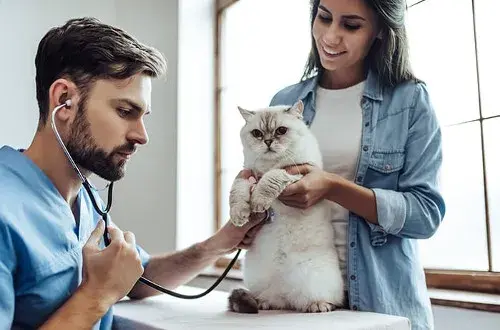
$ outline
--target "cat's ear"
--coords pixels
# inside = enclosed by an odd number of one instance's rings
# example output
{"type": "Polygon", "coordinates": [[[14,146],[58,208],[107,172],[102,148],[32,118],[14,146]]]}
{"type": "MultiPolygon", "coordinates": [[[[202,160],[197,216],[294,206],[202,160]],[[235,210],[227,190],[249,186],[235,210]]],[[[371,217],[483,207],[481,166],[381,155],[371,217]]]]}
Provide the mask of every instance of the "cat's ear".
{"type": "Polygon", "coordinates": [[[303,118],[302,113],[303,115],[304,105],[302,101],[303,100],[298,100],[293,106],[285,111],[286,112],[300,119],[302,119],[303,118]]]}
{"type": "Polygon", "coordinates": [[[255,115],[255,112],[253,111],[248,110],[244,109],[239,106],[238,105],[238,109],[240,112],[245,121],[247,122],[249,121],[251,117],[255,115]]]}

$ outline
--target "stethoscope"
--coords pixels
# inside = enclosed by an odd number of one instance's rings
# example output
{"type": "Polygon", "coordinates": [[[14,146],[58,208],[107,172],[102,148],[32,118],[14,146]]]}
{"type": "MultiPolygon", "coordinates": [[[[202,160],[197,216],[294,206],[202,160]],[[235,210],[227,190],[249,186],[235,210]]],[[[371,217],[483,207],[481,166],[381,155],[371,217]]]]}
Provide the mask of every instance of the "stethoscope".
{"type": "MultiPolygon", "coordinates": [[[[71,99],[67,99],[63,104],[56,106],[53,110],[51,118],[51,125],[57,140],[74,170],[75,170],[90,198],[95,211],[102,217],[105,223],[105,231],[103,237],[106,248],[110,243],[108,235],[108,218],[107,216],[111,208],[112,202],[112,194],[114,182],[110,182],[108,186],[108,198],[106,208],[102,211],[95,198],[93,191],[97,191],[81,172],[68,151],[60,136],[55,123],[55,115],[62,107],[70,108],[72,104],[71,99]]],[[[223,273],[213,285],[205,291],[196,295],[184,295],[167,289],[158,284],[151,281],[141,276],[138,281],[159,291],[173,296],[178,298],[187,299],[195,299],[203,297],[215,289],[226,276],[237,260],[241,250],[239,248],[236,254],[223,273]]]]}

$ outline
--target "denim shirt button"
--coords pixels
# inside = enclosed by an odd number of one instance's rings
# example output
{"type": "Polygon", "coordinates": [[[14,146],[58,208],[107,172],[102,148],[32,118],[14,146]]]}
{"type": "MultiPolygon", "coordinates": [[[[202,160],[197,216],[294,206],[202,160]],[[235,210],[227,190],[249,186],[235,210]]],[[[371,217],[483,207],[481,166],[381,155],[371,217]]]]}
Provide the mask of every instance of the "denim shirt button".
{"type": "Polygon", "coordinates": [[[365,145],[363,148],[364,151],[368,151],[369,147],[365,145]]]}
{"type": "Polygon", "coordinates": [[[357,179],[358,183],[362,183],[360,182],[364,179],[363,178],[362,176],[358,176],[357,179]]]}
{"type": "Polygon", "coordinates": [[[355,275],[351,275],[350,278],[350,279],[354,281],[355,279],[356,281],[356,276],[355,275]]]}
{"type": "Polygon", "coordinates": [[[385,170],[391,170],[392,168],[393,167],[389,164],[386,164],[384,167],[385,170]]]}
{"type": "Polygon", "coordinates": [[[350,247],[355,247],[355,242],[351,242],[350,245],[350,247]]]}
{"type": "Polygon", "coordinates": [[[352,309],[356,311],[358,310],[358,309],[357,305],[353,305],[352,309]]]}
{"type": "Polygon", "coordinates": [[[365,127],[368,127],[370,124],[371,123],[367,122],[365,123],[365,127]]]}

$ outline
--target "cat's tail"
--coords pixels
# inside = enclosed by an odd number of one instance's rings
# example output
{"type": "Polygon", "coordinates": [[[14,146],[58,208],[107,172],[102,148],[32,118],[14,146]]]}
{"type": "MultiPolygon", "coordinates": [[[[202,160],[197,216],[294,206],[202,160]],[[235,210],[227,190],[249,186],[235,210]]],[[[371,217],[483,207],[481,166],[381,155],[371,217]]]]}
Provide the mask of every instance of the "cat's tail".
{"type": "Polygon", "coordinates": [[[258,313],[258,304],[257,300],[248,290],[244,289],[234,289],[231,293],[228,299],[229,301],[229,309],[234,312],[241,313],[258,313]]]}

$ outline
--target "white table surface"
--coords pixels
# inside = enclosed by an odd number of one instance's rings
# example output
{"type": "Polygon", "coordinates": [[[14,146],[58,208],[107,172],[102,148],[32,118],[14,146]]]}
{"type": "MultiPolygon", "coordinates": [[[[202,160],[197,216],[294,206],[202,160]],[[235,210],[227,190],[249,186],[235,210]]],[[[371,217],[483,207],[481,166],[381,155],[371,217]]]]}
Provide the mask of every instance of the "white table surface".
{"type": "MultiPolygon", "coordinates": [[[[380,330],[384,329],[405,330],[411,329],[408,319],[401,317],[372,313],[338,310],[327,313],[302,313],[286,311],[261,311],[257,314],[242,314],[227,311],[227,292],[213,291],[204,297],[194,300],[186,300],[164,295],[157,296],[141,300],[123,300],[116,304],[114,309],[115,319],[114,329],[169,329],[173,330],[188,329],[209,329],[213,330],[236,329],[303,329],[320,330],[324,329],[361,330],[380,330]]],[[[202,289],[184,286],[177,289],[176,292],[188,294],[196,294],[202,292],[202,289]]]]}

